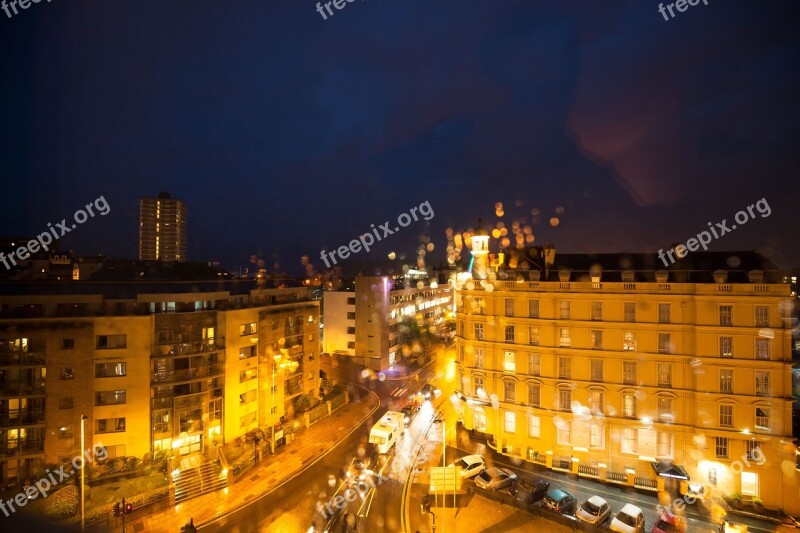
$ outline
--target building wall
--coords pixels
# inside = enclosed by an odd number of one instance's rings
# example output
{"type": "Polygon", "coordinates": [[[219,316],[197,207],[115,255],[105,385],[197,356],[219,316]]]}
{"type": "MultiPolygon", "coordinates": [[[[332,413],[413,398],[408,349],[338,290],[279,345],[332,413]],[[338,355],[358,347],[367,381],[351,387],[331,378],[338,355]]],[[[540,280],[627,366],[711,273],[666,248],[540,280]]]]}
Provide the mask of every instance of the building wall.
{"type": "Polygon", "coordinates": [[[355,355],[355,300],[356,296],[355,292],[339,291],[323,291],[324,328],[323,351],[327,353],[345,353],[349,355],[355,355]]]}
{"type": "Polygon", "coordinates": [[[795,513],[800,511],[798,473],[794,468],[794,448],[791,444],[790,336],[787,318],[788,285],[653,284],[532,282],[523,284],[495,282],[494,291],[466,290],[457,291],[457,355],[461,390],[470,401],[461,404],[464,427],[489,434],[507,454],[524,458],[547,457],[550,465],[562,460],[622,473],[629,468],[641,477],[655,478],[650,462],[667,458],[686,467],[693,481],[711,485],[716,471],[716,490],[729,494],[745,490],[736,462],[747,453],[747,441],[757,441],[767,461],[758,467],[751,458],[745,472],[758,474],[758,494],[768,507],[780,507],[795,513]],[[768,428],[756,427],[756,409],[769,410],[768,428]],[[769,309],[769,324],[756,324],[756,305],[769,309]],[[732,325],[721,325],[721,306],[732,306],[732,325]],[[769,345],[768,360],[757,359],[757,339],[769,345]],[[718,458],[716,437],[727,439],[727,455],[718,458]],[[635,317],[625,317],[625,302],[635,304],[635,317]],[[733,357],[728,357],[727,343],[719,337],[732,337],[733,357]],[[659,315],[659,304],[669,304],[669,317],[659,315]],[[562,327],[569,330],[569,347],[562,340],[562,327]],[[531,313],[530,300],[538,301],[538,315],[531,313]],[[635,346],[624,342],[626,332],[635,337],[635,346]],[[562,302],[569,302],[569,312],[562,315],[562,302]],[[483,327],[483,341],[479,337],[476,323],[483,327]],[[756,371],[759,375],[761,389],[757,391],[756,371]],[[766,388],[762,377],[769,376],[766,388]]]}
{"type": "Polygon", "coordinates": [[[260,332],[257,328],[256,333],[241,335],[240,328],[243,324],[258,323],[259,308],[244,309],[219,312],[218,324],[226,340],[225,392],[224,409],[225,416],[224,433],[225,441],[229,442],[258,426],[259,396],[264,393],[259,387],[260,377],[259,372],[259,356],[262,352],[259,342],[260,332]],[[255,378],[247,379],[254,374],[255,378]],[[249,399],[255,394],[254,400],[249,399]]]}

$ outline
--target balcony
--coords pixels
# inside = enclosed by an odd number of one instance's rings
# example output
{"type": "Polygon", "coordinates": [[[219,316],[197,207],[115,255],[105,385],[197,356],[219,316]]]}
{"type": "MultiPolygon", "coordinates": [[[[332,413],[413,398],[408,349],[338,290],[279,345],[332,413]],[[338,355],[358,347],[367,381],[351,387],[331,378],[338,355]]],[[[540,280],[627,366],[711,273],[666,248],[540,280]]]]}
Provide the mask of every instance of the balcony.
{"type": "Polygon", "coordinates": [[[45,381],[7,381],[0,384],[0,396],[41,395],[45,394],[45,381]]]}
{"type": "Polygon", "coordinates": [[[45,354],[37,352],[0,352],[0,366],[45,366],[45,354]]]}
{"type": "Polygon", "coordinates": [[[45,414],[44,410],[38,410],[36,411],[20,412],[16,411],[9,413],[4,413],[0,414],[0,427],[16,427],[29,425],[44,424],[45,420],[45,414]]]}
{"type": "Polygon", "coordinates": [[[154,357],[165,357],[179,355],[187,355],[205,353],[220,350],[225,348],[225,341],[224,337],[216,337],[192,342],[162,344],[158,345],[155,350],[154,357]]]}
{"type": "Polygon", "coordinates": [[[287,399],[291,397],[296,396],[303,393],[303,388],[302,383],[298,383],[292,384],[286,383],[284,387],[284,395],[287,399]]]}
{"type": "Polygon", "coordinates": [[[30,455],[38,455],[44,453],[44,441],[37,439],[29,439],[31,440],[19,441],[14,441],[0,442],[0,458],[19,457],[30,455]]]}
{"type": "Polygon", "coordinates": [[[155,370],[152,376],[152,384],[172,383],[177,382],[217,376],[222,375],[224,371],[224,366],[220,363],[214,363],[177,370],[155,370]]]}
{"type": "Polygon", "coordinates": [[[203,431],[205,427],[203,422],[200,419],[195,421],[190,421],[184,422],[180,424],[180,433],[198,433],[203,431]]]}
{"type": "Polygon", "coordinates": [[[175,409],[183,409],[202,406],[208,398],[208,391],[184,396],[180,396],[173,399],[175,409]]]}

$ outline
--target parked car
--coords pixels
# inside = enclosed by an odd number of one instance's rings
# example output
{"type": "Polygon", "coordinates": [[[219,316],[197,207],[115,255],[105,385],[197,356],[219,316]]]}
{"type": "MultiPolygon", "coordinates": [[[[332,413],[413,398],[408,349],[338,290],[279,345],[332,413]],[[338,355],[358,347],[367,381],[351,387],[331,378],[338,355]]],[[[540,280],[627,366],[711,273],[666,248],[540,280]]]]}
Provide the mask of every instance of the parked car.
{"type": "Polygon", "coordinates": [[[427,400],[432,398],[434,395],[435,391],[435,387],[432,383],[428,383],[423,386],[423,387],[420,392],[423,397],[427,400]]]}
{"type": "Polygon", "coordinates": [[[685,524],[682,519],[667,511],[659,516],[651,533],[684,533],[685,529],[685,524]]]}
{"type": "Polygon", "coordinates": [[[404,405],[401,410],[404,416],[404,421],[406,426],[410,424],[411,420],[417,413],[420,409],[419,403],[414,400],[412,400],[404,405]]]}
{"type": "Polygon", "coordinates": [[[513,484],[517,479],[517,475],[510,470],[503,468],[498,468],[495,467],[484,470],[474,478],[477,486],[485,489],[498,490],[506,488],[513,484]]]}
{"type": "Polygon", "coordinates": [[[521,479],[507,489],[508,493],[518,501],[527,504],[532,504],[544,498],[549,489],[549,482],[539,479],[521,479]]]}
{"type": "Polygon", "coordinates": [[[468,478],[473,477],[485,470],[485,463],[483,458],[479,455],[469,455],[459,459],[450,465],[449,466],[462,467],[461,474],[462,478],[468,478]]]}
{"type": "Polygon", "coordinates": [[[596,525],[600,525],[606,522],[610,516],[611,512],[611,508],[607,501],[598,496],[593,496],[582,503],[576,512],[576,517],[581,521],[596,525]]]}
{"type": "Polygon", "coordinates": [[[549,491],[542,501],[542,505],[549,510],[566,515],[574,515],[577,507],[577,500],[572,494],[560,489],[554,489],[549,491]]]}
{"type": "Polygon", "coordinates": [[[611,522],[610,530],[621,533],[644,533],[645,527],[645,519],[642,509],[631,504],[626,504],[615,516],[611,522]]]}

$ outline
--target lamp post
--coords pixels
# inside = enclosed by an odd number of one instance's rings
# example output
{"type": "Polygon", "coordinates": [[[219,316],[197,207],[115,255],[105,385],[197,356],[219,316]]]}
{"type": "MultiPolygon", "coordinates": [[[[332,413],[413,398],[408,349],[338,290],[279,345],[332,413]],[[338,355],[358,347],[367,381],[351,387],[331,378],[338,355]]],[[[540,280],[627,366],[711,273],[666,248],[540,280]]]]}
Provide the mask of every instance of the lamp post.
{"type": "MultiPolygon", "coordinates": [[[[81,464],[81,529],[85,529],[85,458],[82,457],[81,464]]],[[[85,444],[85,421],[89,418],[85,415],[81,415],[81,454],[84,454],[85,444]]]]}

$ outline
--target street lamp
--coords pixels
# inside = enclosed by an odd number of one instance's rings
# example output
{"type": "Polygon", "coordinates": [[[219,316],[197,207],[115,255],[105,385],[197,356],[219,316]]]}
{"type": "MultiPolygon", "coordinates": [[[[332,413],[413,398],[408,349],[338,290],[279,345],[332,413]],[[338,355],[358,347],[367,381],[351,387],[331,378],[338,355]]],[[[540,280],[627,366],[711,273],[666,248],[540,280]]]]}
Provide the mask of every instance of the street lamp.
{"type": "MultiPolygon", "coordinates": [[[[85,458],[83,456],[81,462],[81,529],[85,529],[85,458]]],[[[85,415],[81,415],[81,455],[83,455],[85,447],[85,421],[89,418],[85,415]]]]}

